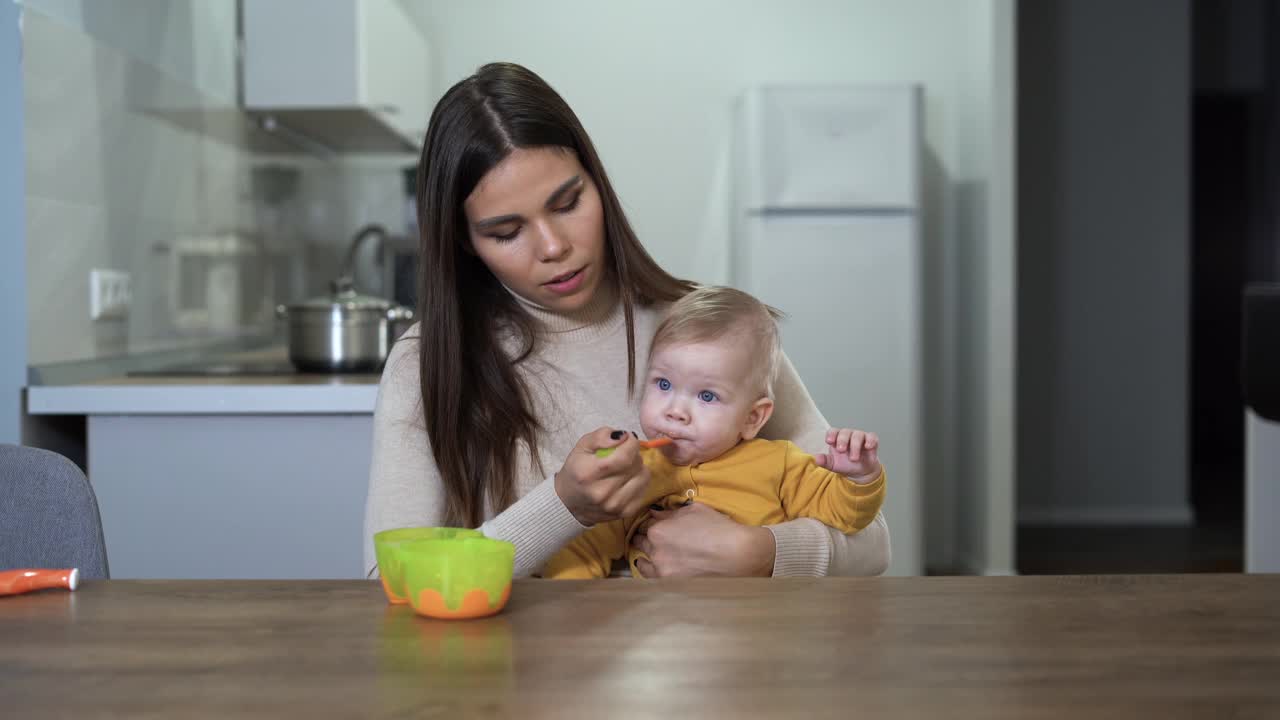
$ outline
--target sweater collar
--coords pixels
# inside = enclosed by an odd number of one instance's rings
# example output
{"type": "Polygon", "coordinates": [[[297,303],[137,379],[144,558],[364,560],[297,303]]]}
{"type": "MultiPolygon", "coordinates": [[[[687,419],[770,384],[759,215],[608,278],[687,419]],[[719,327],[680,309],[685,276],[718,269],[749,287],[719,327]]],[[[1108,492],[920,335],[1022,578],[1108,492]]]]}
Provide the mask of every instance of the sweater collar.
{"type": "Polygon", "coordinates": [[[595,295],[586,305],[572,312],[560,312],[529,300],[507,287],[508,291],[522,309],[532,317],[544,336],[556,342],[564,340],[579,341],[610,334],[623,321],[624,315],[616,285],[611,281],[600,286],[595,295]]]}

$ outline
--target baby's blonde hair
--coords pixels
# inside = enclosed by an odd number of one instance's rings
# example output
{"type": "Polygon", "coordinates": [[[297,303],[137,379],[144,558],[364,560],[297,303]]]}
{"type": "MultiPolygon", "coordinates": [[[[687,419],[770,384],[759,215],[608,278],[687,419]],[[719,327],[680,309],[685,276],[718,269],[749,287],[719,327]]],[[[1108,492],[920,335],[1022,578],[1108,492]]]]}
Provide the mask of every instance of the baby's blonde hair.
{"type": "Polygon", "coordinates": [[[773,398],[773,385],[782,354],[781,344],[777,322],[785,316],[782,312],[765,304],[746,292],[723,286],[704,286],[694,290],[673,303],[655,332],[649,354],[650,363],[656,351],[664,347],[714,341],[736,334],[742,335],[741,342],[746,343],[752,358],[756,358],[751,379],[766,397],[773,398]]]}

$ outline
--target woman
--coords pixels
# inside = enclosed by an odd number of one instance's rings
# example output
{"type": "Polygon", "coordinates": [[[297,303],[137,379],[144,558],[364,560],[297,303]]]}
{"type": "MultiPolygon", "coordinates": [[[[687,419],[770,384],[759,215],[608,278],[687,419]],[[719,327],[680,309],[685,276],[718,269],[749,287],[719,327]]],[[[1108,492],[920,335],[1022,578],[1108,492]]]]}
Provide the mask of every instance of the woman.
{"type": "MultiPolygon", "coordinates": [[[[630,430],[638,427],[637,358],[647,358],[649,341],[665,306],[693,287],[663,271],[640,246],[591,142],[571,108],[540,77],[515,64],[489,64],[451,88],[433,110],[422,153],[417,195],[421,243],[419,323],[394,346],[384,371],[375,412],[374,448],[365,524],[365,565],[371,578],[376,573],[371,534],[393,527],[442,525],[480,527],[486,535],[516,544],[516,576],[535,574],[552,555],[589,525],[640,512],[649,478],[630,430]],[[618,447],[607,459],[596,458],[594,449],[618,447]]],[[[740,525],[698,503],[670,513],[658,513],[635,541],[652,561],[641,568],[645,576],[879,574],[889,563],[888,529],[881,517],[861,533],[849,537],[806,518],[762,529],[740,525]]],[[[778,410],[760,435],[788,439],[812,451],[824,448],[827,426],[789,362],[784,362],[775,385],[778,410]]]]}

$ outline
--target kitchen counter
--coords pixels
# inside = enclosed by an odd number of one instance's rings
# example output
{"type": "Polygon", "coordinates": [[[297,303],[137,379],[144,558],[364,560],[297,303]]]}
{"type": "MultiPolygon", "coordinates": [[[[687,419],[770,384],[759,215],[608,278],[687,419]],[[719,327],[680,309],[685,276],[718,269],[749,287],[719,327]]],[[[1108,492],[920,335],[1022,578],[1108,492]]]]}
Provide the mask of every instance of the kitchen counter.
{"type": "Polygon", "coordinates": [[[362,551],[363,516],[372,457],[373,417],[380,376],[298,374],[289,372],[285,350],[278,347],[229,354],[211,353],[198,359],[199,371],[184,364],[129,368],[150,374],[109,377],[88,382],[29,386],[26,393],[30,415],[83,417],[85,464],[98,501],[113,578],[364,578],[362,551]],[[230,367],[243,374],[223,375],[230,367]],[[217,375],[201,375],[212,367],[217,375]]]}
{"type": "MultiPolygon", "coordinates": [[[[379,374],[288,374],[275,375],[215,375],[211,376],[171,375],[122,376],[69,385],[36,385],[28,388],[28,413],[34,415],[146,415],[373,414],[379,374]]],[[[282,347],[219,357],[228,362],[285,362],[286,354],[282,347]]]]}

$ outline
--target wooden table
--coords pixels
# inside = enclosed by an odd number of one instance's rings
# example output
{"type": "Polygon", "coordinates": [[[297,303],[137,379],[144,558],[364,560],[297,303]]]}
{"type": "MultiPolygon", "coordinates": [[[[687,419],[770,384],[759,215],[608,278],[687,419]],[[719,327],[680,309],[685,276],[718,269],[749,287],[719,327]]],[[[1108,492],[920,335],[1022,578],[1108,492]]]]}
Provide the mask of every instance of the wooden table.
{"type": "Polygon", "coordinates": [[[87,583],[79,590],[0,598],[0,714],[6,717],[197,716],[475,717],[871,717],[1087,718],[1280,717],[1280,576],[1226,575],[889,579],[518,582],[506,612],[492,619],[451,623],[420,619],[405,607],[389,607],[371,581],[293,582],[115,581],[87,583]]]}

